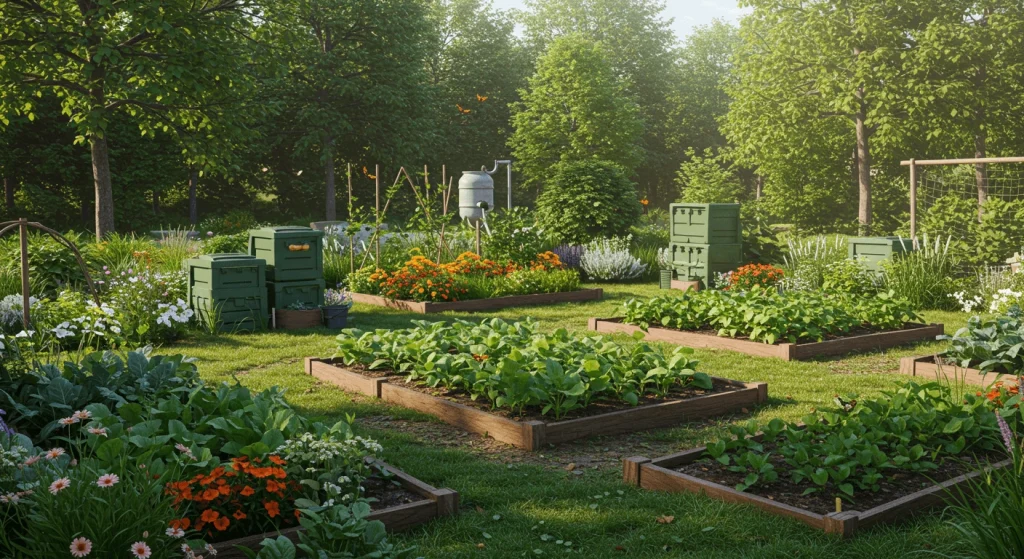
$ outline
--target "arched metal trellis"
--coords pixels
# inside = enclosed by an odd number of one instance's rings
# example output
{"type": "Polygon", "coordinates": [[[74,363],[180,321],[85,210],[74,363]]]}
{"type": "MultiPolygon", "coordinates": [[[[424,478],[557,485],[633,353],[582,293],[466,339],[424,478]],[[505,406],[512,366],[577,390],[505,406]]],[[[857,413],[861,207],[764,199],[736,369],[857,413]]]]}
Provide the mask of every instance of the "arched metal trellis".
{"type": "Polygon", "coordinates": [[[26,331],[30,329],[30,293],[28,247],[28,232],[30,227],[43,231],[70,249],[73,253],[82,271],[89,288],[97,305],[100,305],[100,298],[79,250],[76,245],[59,233],[37,222],[31,222],[24,218],[13,221],[0,223],[0,237],[18,227],[20,240],[21,273],[23,305],[23,326],[26,331]]]}

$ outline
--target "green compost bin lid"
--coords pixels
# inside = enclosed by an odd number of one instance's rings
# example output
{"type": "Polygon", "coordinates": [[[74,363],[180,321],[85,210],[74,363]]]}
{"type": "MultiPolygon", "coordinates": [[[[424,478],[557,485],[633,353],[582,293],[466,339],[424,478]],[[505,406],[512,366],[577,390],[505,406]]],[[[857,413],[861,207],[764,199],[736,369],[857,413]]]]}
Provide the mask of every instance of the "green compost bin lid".
{"type": "Polygon", "coordinates": [[[296,238],[323,237],[325,233],[308,227],[296,226],[269,226],[251,230],[249,233],[250,237],[275,239],[282,238],[296,238]]]}

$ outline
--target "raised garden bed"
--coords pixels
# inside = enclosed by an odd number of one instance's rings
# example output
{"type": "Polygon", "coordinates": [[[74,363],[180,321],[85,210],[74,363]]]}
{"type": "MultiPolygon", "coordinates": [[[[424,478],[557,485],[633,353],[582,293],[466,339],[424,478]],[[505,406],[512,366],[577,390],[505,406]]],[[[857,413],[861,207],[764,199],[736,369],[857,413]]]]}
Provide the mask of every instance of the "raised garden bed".
{"type": "Polygon", "coordinates": [[[706,394],[668,400],[562,420],[518,419],[432,394],[407,384],[402,377],[381,375],[376,373],[363,374],[330,359],[307,358],[305,365],[307,373],[350,392],[360,394],[434,416],[445,422],[465,430],[490,436],[499,441],[532,451],[549,444],[556,444],[596,435],[611,435],[669,426],[685,421],[719,415],[753,406],[767,400],[767,383],[750,383],[714,378],[715,390],[706,394]]]}
{"type": "Polygon", "coordinates": [[[542,305],[574,302],[595,301],[603,298],[603,289],[584,289],[576,291],[509,296],[493,298],[448,302],[421,302],[389,299],[380,296],[356,293],[352,293],[352,297],[355,303],[392,308],[420,314],[430,314],[450,311],[465,312],[472,312],[494,310],[514,307],[542,305]]]}
{"type": "Polygon", "coordinates": [[[943,363],[941,356],[937,355],[901,358],[899,373],[932,380],[964,382],[973,385],[985,386],[996,381],[1000,375],[993,372],[986,374],[979,370],[971,368],[964,368],[952,363],[943,363]]]}
{"type": "MultiPolygon", "coordinates": [[[[438,518],[457,514],[459,505],[459,494],[451,489],[439,489],[425,483],[381,461],[373,460],[374,464],[382,470],[388,472],[401,487],[388,492],[388,498],[381,498],[378,503],[372,503],[375,508],[369,519],[382,521],[388,530],[394,532],[413,528],[438,518]]],[[[293,527],[276,533],[268,534],[257,534],[215,544],[218,559],[245,559],[245,554],[238,550],[237,545],[259,550],[259,544],[266,538],[283,535],[298,543],[301,527],[293,527]]]]}
{"type": "MultiPolygon", "coordinates": [[[[813,528],[845,537],[851,537],[859,531],[875,525],[893,523],[909,517],[912,513],[943,504],[950,489],[984,473],[979,470],[952,477],[917,491],[908,491],[889,500],[863,511],[847,510],[825,514],[752,493],[738,491],[734,488],[679,471],[685,470],[694,473],[706,470],[694,464],[705,457],[706,448],[702,447],[652,460],[644,457],[627,457],[623,463],[623,478],[626,483],[646,489],[658,491],[700,493],[712,498],[732,503],[752,505],[770,513],[795,519],[813,528]]],[[[997,468],[1008,466],[1012,461],[1007,460],[991,465],[997,468]]]]}
{"type": "MultiPolygon", "coordinates": [[[[856,351],[889,348],[909,343],[932,340],[945,332],[942,324],[926,324],[907,323],[903,330],[862,334],[818,342],[802,343],[780,343],[772,345],[754,341],[717,336],[715,332],[691,332],[651,327],[645,333],[645,340],[663,342],[697,348],[723,349],[761,357],[772,357],[787,361],[802,360],[818,357],[841,355],[856,351]]],[[[590,330],[601,333],[619,333],[632,334],[645,331],[639,327],[624,323],[622,318],[611,318],[607,319],[591,318],[588,325],[590,330]]]]}

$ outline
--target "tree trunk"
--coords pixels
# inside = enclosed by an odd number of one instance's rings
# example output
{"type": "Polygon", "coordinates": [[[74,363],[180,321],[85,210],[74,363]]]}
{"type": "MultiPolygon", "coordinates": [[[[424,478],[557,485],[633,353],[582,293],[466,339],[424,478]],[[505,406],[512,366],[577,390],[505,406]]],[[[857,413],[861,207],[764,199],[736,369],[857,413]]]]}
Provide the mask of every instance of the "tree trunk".
{"type": "MultiPolygon", "coordinates": [[[[862,101],[855,118],[857,142],[857,162],[859,194],[859,222],[860,234],[868,236],[871,232],[871,220],[872,216],[871,197],[871,161],[869,139],[869,132],[866,122],[866,109],[862,101]]],[[[862,87],[859,94],[863,97],[862,87]]]]}
{"type": "MultiPolygon", "coordinates": [[[[983,205],[988,197],[989,189],[989,180],[987,166],[985,163],[975,163],[975,172],[978,202],[978,220],[981,221],[983,213],[983,205]]],[[[975,136],[975,158],[982,159],[986,157],[986,134],[984,130],[980,130],[975,136]]]]}
{"type": "Polygon", "coordinates": [[[197,188],[199,176],[198,168],[190,168],[189,183],[189,216],[190,222],[193,226],[197,225],[198,221],[197,194],[197,188]]]}
{"type": "Polygon", "coordinates": [[[102,240],[105,235],[115,230],[114,213],[114,206],[107,139],[93,134],[90,138],[95,195],[95,231],[97,240],[102,240]]]}
{"type": "Polygon", "coordinates": [[[335,169],[333,153],[334,141],[333,136],[328,136],[325,141],[325,166],[326,188],[326,202],[325,206],[326,212],[326,221],[332,221],[336,220],[336,197],[335,174],[335,169]]]}
{"type": "Polygon", "coordinates": [[[764,179],[762,175],[757,175],[755,178],[755,200],[759,200],[762,198],[763,194],[764,179]]]}
{"type": "Polygon", "coordinates": [[[15,198],[16,182],[14,178],[10,176],[5,176],[4,178],[5,204],[8,211],[13,211],[15,207],[15,198]]]}
{"type": "Polygon", "coordinates": [[[154,215],[159,215],[160,211],[160,201],[159,192],[153,189],[152,194],[152,207],[154,215]]]}

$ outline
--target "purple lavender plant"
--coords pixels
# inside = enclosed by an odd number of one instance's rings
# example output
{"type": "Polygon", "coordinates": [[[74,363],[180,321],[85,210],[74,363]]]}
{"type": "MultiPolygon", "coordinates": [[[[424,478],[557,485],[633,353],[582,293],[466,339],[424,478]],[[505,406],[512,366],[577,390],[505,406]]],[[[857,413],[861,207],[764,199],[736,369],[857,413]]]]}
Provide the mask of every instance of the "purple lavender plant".
{"type": "Polygon", "coordinates": [[[573,269],[580,269],[582,259],[585,249],[583,246],[575,245],[561,245],[552,251],[557,254],[561,262],[567,267],[573,269]]]}
{"type": "Polygon", "coordinates": [[[0,408],[0,433],[5,434],[9,436],[13,436],[16,432],[4,421],[2,416],[6,415],[6,411],[0,408]]]}
{"type": "Polygon", "coordinates": [[[1000,413],[996,412],[995,413],[997,421],[1004,444],[1008,452],[1012,455],[1014,454],[1014,436],[1009,426],[1000,413]]]}

